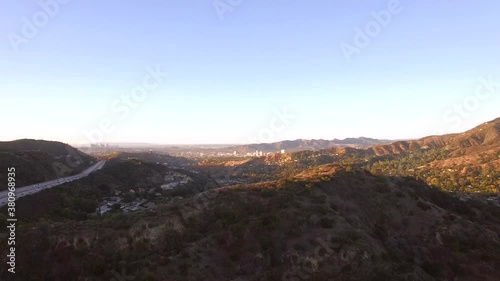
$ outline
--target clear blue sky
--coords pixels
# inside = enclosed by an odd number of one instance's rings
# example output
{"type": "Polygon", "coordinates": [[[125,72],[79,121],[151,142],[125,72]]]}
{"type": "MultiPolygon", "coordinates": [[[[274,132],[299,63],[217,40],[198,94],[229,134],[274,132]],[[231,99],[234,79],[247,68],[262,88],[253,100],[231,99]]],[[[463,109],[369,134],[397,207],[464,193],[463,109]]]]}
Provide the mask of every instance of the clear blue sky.
{"type": "MultiPolygon", "coordinates": [[[[27,138],[56,140],[75,144],[88,139],[83,132],[95,132],[102,121],[113,124],[113,130],[102,134],[104,142],[186,143],[244,143],[250,141],[278,141],[284,139],[366,137],[397,139],[422,137],[438,132],[459,132],[500,116],[500,83],[496,83],[489,95],[483,89],[482,100],[473,97],[482,77],[500,80],[500,22],[498,1],[420,1],[402,0],[388,22],[373,34],[368,45],[355,44],[355,28],[365,29],[375,17],[370,13],[388,9],[389,1],[362,1],[244,0],[230,10],[216,10],[212,0],[78,1],[49,6],[49,16],[38,1],[0,1],[0,84],[2,128],[0,140],[27,138]],[[136,108],[123,108],[119,98],[127,95],[148,76],[146,67],[157,68],[169,73],[157,87],[152,88],[136,108]],[[285,108],[295,116],[285,125],[275,119],[275,112],[285,108]],[[348,61],[341,48],[345,43],[359,49],[348,61]],[[470,105],[460,113],[454,106],[466,102],[470,105]],[[23,18],[38,25],[34,33],[23,18]],[[113,109],[113,103],[123,110],[113,109]]],[[[223,9],[228,0],[221,0],[217,7],[223,9]]]]}

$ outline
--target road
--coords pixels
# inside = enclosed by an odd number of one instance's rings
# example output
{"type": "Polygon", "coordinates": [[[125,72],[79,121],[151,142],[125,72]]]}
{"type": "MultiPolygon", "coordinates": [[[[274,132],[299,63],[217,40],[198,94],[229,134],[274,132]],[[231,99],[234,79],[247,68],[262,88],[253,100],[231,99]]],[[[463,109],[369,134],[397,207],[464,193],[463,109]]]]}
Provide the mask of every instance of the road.
{"type": "MultiPolygon", "coordinates": [[[[45,189],[51,188],[59,185],[77,180],[87,176],[91,173],[101,169],[105,165],[106,161],[99,161],[99,162],[83,171],[83,172],[77,175],[61,178],[45,182],[22,187],[16,188],[15,195],[16,200],[22,197],[31,195],[41,191],[45,189]]],[[[0,192],[0,208],[7,204],[8,200],[8,195],[9,191],[5,190],[0,192]]]]}

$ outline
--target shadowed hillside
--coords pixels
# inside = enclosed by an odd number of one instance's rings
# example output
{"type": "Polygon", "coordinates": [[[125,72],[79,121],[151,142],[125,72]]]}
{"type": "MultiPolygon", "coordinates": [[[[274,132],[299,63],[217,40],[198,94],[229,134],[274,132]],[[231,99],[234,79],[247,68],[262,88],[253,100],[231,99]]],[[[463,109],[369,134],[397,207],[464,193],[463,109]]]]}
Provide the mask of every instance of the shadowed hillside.
{"type": "MultiPolygon", "coordinates": [[[[95,159],[72,147],[64,143],[39,140],[24,139],[8,142],[0,142],[0,171],[7,171],[8,166],[16,168],[16,179],[18,187],[76,174],[88,168],[95,159]]],[[[0,182],[7,182],[6,173],[0,173],[0,182]]],[[[6,186],[1,186],[0,190],[6,189],[6,186]]]]}
{"type": "MultiPolygon", "coordinates": [[[[178,196],[190,196],[217,187],[217,183],[204,174],[198,174],[180,169],[170,168],[153,163],[143,162],[135,158],[126,160],[119,159],[108,160],[103,169],[95,172],[86,177],[74,182],[66,183],[57,187],[42,191],[33,195],[21,198],[16,201],[17,216],[20,221],[37,221],[41,219],[48,219],[56,221],[75,220],[85,220],[94,215],[97,209],[106,198],[121,197],[121,205],[125,205],[133,201],[139,202],[144,201],[155,203],[178,196]],[[189,177],[189,181],[173,190],[165,190],[161,188],[166,182],[165,174],[174,172],[189,177]]],[[[6,213],[7,207],[2,207],[0,214],[6,213]]],[[[119,208],[111,210],[115,212],[122,212],[119,208]]]]}
{"type": "Polygon", "coordinates": [[[123,273],[137,280],[382,280],[497,280],[495,268],[500,267],[500,208],[475,201],[464,202],[412,179],[375,176],[363,171],[347,171],[339,165],[328,165],[305,171],[293,179],[215,189],[181,201],[161,205],[147,213],[112,215],[99,220],[69,223],[42,222],[19,229],[20,263],[16,276],[17,280],[111,280],[115,273],[123,273]]]}

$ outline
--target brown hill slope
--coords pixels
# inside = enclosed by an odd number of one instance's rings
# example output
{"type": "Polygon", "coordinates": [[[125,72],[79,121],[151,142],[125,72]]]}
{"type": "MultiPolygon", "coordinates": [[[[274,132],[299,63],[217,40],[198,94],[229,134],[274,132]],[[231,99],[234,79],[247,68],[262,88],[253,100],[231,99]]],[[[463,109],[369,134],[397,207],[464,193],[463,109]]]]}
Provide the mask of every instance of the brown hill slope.
{"type": "Polygon", "coordinates": [[[458,134],[452,134],[440,136],[430,136],[418,140],[406,141],[400,141],[386,145],[378,145],[367,149],[367,151],[377,155],[399,154],[421,149],[443,148],[449,150],[455,150],[464,149],[468,153],[475,153],[481,151],[492,149],[498,149],[500,146],[500,118],[482,124],[466,132],[458,134]]]}
{"type": "Polygon", "coordinates": [[[436,186],[448,191],[483,192],[500,193],[500,140],[499,136],[500,118],[481,125],[464,133],[440,136],[433,136],[411,141],[400,141],[385,145],[379,145],[364,149],[348,147],[332,148],[316,151],[305,151],[285,153],[275,153],[261,157],[256,157],[243,159],[211,159],[199,163],[199,168],[206,172],[211,174],[220,181],[222,185],[230,185],[236,183],[248,183],[273,180],[293,176],[308,168],[326,164],[337,163],[368,170],[375,174],[382,175],[403,175],[413,177],[430,185],[436,186]]]}
{"type": "MultiPolygon", "coordinates": [[[[136,280],[218,280],[430,280],[497,280],[496,268],[500,268],[500,212],[499,208],[472,201],[464,202],[413,180],[378,177],[362,171],[347,172],[339,166],[331,165],[308,171],[293,180],[236,186],[208,191],[176,204],[167,204],[150,213],[106,217],[101,220],[73,223],[42,223],[23,228],[19,232],[18,272],[12,280],[111,280],[119,272],[136,280]]],[[[0,275],[5,276],[5,267],[0,267],[0,275]]],[[[6,246],[3,240],[0,248],[3,252],[6,246]]],[[[0,261],[5,264],[5,256],[1,256],[0,261]]]]}

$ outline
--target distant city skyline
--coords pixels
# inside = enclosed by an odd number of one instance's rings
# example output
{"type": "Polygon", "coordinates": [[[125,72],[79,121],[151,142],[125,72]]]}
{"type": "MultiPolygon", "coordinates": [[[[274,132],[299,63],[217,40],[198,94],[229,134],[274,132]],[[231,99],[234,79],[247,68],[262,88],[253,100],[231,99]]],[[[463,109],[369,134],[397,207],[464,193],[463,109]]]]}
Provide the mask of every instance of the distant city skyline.
{"type": "Polygon", "coordinates": [[[76,145],[84,143],[217,144],[265,143],[299,139],[341,139],[360,136],[379,139],[415,139],[430,135],[462,132],[499,117],[500,99],[500,37],[496,36],[500,26],[497,13],[500,7],[499,1],[468,2],[379,1],[326,1],[311,3],[303,1],[245,1],[233,6],[214,6],[213,1],[149,1],[126,3],[115,0],[103,2],[43,0],[39,1],[5,1],[0,4],[0,85],[3,124],[0,141],[25,138],[53,140],[76,145]]]}

